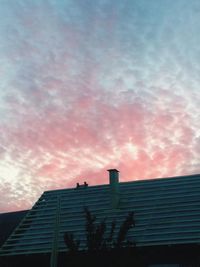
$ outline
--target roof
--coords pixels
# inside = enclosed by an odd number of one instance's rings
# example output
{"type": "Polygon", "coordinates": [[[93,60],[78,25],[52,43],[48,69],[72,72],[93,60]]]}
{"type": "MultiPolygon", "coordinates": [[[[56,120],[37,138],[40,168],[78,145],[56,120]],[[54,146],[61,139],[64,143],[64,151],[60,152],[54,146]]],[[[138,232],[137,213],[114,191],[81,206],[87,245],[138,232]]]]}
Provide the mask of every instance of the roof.
{"type": "Polygon", "coordinates": [[[101,185],[50,191],[44,192],[34,206],[26,215],[13,233],[0,250],[0,255],[10,255],[40,253],[51,252],[56,245],[61,252],[66,250],[63,237],[65,232],[73,232],[77,238],[82,240],[82,248],[84,248],[84,237],[85,222],[83,208],[85,205],[100,220],[106,217],[108,225],[115,218],[118,223],[122,222],[130,211],[134,211],[135,221],[135,226],[128,233],[128,238],[136,242],[136,245],[141,247],[159,245],[196,244],[200,244],[200,175],[190,175],[177,177],[119,183],[120,191],[120,206],[117,210],[110,207],[110,185],[101,185]]]}
{"type": "Polygon", "coordinates": [[[25,211],[10,212],[6,213],[1,213],[0,216],[0,246],[2,245],[11,233],[19,223],[23,217],[24,217],[27,212],[27,210],[23,210],[25,211]]]}

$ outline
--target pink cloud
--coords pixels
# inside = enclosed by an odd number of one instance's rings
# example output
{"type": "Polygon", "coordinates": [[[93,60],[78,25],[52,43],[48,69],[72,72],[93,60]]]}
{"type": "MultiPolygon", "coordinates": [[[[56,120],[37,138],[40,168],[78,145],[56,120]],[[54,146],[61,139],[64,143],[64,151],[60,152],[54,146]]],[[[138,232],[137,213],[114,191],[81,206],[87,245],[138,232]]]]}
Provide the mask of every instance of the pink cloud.
{"type": "Polygon", "coordinates": [[[77,3],[56,9],[48,1],[39,5],[34,3],[30,6],[24,2],[14,6],[12,16],[16,20],[7,22],[5,37],[9,44],[5,40],[3,54],[6,59],[3,88],[6,88],[2,101],[0,129],[0,168],[5,165],[12,170],[1,177],[1,195],[0,210],[4,211],[30,207],[44,190],[73,186],[78,182],[87,181],[90,185],[108,183],[106,169],[117,168],[121,171],[121,180],[125,181],[144,178],[150,178],[187,174],[199,171],[198,156],[200,150],[198,102],[200,96],[194,84],[199,84],[198,78],[193,77],[193,81],[186,75],[183,57],[185,50],[177,46],[176,32],[172,34],[174,25],[164,25],[168,31],[163,33],[161,28],[152,36],[151,22],[146,27],[135,9],[134,16],[125,15],[128,8],[122,4],[114,5],[100,5],[88,7],[80,1],[80,7],[77,3]],[[171,46],[165,39],[166,32],[171,36],[171,46]],[[143,25],[144,29],[140,29],[139,24],[143,25]],[[159,44],[157,39],[163,39],[159,44]]]}

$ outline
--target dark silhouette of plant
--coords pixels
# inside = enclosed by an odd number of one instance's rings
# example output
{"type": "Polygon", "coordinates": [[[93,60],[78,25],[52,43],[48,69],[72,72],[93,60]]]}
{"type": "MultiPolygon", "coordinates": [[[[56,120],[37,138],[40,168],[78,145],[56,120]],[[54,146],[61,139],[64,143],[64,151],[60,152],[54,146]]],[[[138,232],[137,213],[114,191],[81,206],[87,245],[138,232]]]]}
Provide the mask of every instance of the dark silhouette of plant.
{"type": "Polygon", "coordinates": [[[105,219],[98,224],[95,224],[96,218],[96,216],[93,216],[90,211],[86,208],[84,208],[86,223],[86,235],[87,245],[88,251],[97,251],[102,249],[106,246],[104,237],[106,230],[106,226],[105,219]]]}
{"type": "Polygon", "coordinates": [[[116,229],[116,221],[112,221],[111,226],[110,232],[108,237],[106,241],[107,246],[110,248],[112,247],[114,241],[113,241],[115,229],[116,229]]]}
{"type": "MultiPolygon", "coordinates": [[[[115,241],[114,239],[116,227],[116,221],[112,221],[110,231],[107,238],[106,235],[105,237],[107,228],[106,223],[106,218],[97,224],[96,221],[96,216],[92,215],[88,208],[84,208],[85,217],[86,221],[85,227],[86,233],[86,244],[88,252],[97,251],[107,251],[113,249],[118,249],[124,247],[131,247],[135,246],[135,243],[130,241],[126,240],[127,233],[135,224],[134,217],[134,213],[130,212],[123,222],[120,227],[115,241]]],[[[64,237],[65,243],[70,253],[71,252],[77,252],[79,249],[80,241],[75,241],[73,234],[65,233],[64,237]]]]}
{"type": "Polygon", "coordinates": [[[78,252],[79,248],[80,242],[79,240],[75,240],[74,237],[75,236],[71,233],[67,233],[67,231],[64,235],[64,241],[69,251],[69,252],[73,253],[78,252]]]}
{"type": "Polygon", "coordinates": [[[135,245],[135,243],[131,242],[132,241],[126,241],[126,236],[130,228],[132,228],[134,225],[135,227],[134,214],[133,212],[129,212],[128,216],[126,218],[120,227],[117,238],[117,243],[116,241],[115,247],[120,248],[125,246],[127,247],[130,247],[135,245]],[[124,244],[125,240],[126,242],[126,245],[124,244]]]}
{"type": "Polygon", "coordinates": [[[86,229],[86,235],[87,245],[88,251],[90,251],[94,249],[95,243],[95,223],[94,225],[96,218],[96,216],[93,216],[89,211],[87,208],[84,208],[86,223],[85,227],[86,229]]]}

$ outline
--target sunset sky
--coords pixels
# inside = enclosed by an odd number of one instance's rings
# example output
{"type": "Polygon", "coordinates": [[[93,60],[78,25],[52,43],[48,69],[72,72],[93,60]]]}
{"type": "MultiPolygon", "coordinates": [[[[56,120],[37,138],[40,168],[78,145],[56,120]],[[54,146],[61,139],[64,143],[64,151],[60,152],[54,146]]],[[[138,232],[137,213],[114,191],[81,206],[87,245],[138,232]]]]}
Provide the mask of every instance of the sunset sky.
{"type": "Polygon", "coordinates": [[[86,181],[91,185],[108,183],[106,169],[113,168],[120,170],[120,181],[126,181],[200,173],[200,0],[40,0],[0,0],[0,212],[11,211],[30,208],[45,190],[73,187],[78,182],[82,183],[86,181]]]}

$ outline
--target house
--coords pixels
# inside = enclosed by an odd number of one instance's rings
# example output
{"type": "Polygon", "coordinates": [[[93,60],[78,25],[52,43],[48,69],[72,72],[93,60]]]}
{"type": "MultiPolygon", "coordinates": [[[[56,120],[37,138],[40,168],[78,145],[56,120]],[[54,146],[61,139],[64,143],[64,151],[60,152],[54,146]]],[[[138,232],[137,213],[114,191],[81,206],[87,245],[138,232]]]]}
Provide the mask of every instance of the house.
{"type": "Polygon", "coordinates": [[[0,257],[2,266],[28,266],[21,263],[28,260],[36,265],[38,258],[41,266],[62,266],[61,259],[66,251],[66,246],[64,242],[64,232],[69,232],[74,233],[77,239],[81,240],[80,247],[81,252],[86,248],[85,231],[84,207],[87,207],[100,221],[105,218],[108,225],[114,220],[116,220],[118,227],[130,211],[134,212],[135,226],[128,231],[127,238],[131,241],[135,242],[137,251],[139,255],[143,260],[142,266],[157,267],[195,267],[200,266],[200,179],[200,175],[192,175],[158,179],[134,181],[132,182],[119,182],[119,173],[115,168],[109,171],[109,184],[93,186],[88,186],[86,183],[82,185],[77,184],[75,188],[47,191],[42,194],[31,210],[29,210],[13,232],[0,249],[0,257]],[[15,265],[7,265],[8,261],[15,262],[15,265]]]}

